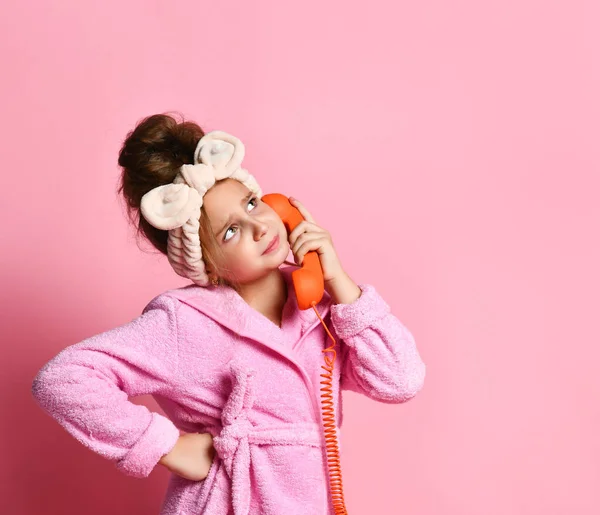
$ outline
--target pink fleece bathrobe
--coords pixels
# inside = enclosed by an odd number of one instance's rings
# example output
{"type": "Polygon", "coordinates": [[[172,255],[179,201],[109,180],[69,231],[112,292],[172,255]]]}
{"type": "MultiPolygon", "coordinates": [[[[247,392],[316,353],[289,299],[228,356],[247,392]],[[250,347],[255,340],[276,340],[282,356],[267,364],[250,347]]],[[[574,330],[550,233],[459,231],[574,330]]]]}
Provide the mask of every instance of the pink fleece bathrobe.
{"type": "MultiPolygon", "coordinates": [[[[173,448],[181,432],[209,432],[214,436],[215,457],[206,479],[192,482],[172,473],[160,515],[283,515],[332,515],[320,405],[320,376],[324,360],[322,350],[332,343],[313,310],[299,311],[291,280],[292,266],[281,268],[289,287],[281,328],[246,303],[234,290],[224,287],[204,288],[193,285],[167,291],[154,298],[137,318],[124,325],[86,339],[67,348],[43,366],[34,380],[32,391],[38,403],[72,435],[89,448],[114,462],[123,473],[142,478],[148,476],[162,456],[173,448]],[[168,417],[128,401],[128,396],[152,394],[168,417]]],[[[409,330],[392,314],[389,307],[372,285],[359,284],[362,294],[353,304],[333,304],[327,292],[317,308],[337,342],[333,385],[337,423],[342,426],[341,389],[353,390],[380,402],[401,403],[413,397],[422,387],[426,371],[409,330]]]]}

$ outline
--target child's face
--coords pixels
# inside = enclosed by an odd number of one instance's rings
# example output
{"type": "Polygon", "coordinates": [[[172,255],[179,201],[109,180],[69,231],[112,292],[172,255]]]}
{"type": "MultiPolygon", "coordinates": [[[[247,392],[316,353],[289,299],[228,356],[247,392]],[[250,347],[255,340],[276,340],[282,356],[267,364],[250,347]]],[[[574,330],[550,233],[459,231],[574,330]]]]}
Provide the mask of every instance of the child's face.
{"type": "Polygon", "coordinates": [[[290,248],[285,227],[282,221],[272,208],[260,200],[240,182],[234,179],[226,179],[216,183],[204,196],[203,205],[221,252],[215,252],[215,258],[222,271],[220,275],[227,279],[236,278],[242,285],[261,278],[271,271],[278,268],[287,258],[290,248]],[[265,254],[265,250],[276,235],[280,236],[276,248],[265,254]]]}

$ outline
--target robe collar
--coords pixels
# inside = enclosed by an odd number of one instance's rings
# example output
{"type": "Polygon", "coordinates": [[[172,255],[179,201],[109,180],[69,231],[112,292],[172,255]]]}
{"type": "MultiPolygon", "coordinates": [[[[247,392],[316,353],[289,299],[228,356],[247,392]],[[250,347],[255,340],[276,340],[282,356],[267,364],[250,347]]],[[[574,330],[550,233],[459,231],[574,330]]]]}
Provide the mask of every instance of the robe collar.
{"type": "MultiPolygon", "coordinates": [[[[285,266],[279,268],[287,284],[288,296],[283,308],[282,317],[282,326],[280,327],[247,303],[233,288],[226,286],[217,286],[201,287],[194,284],[166,292],[175,297],[241,336],[253,339],[285,355],[295,361],[291,354],[295,342],[287,340],[292,328],[299,328],[302,335],[316,325],[320,325],[320,321],[313,309],[299,310],[298,304],[291,277],[292,272],[299,267],[285,266]]],[[[331,308],[331,296],[325,291],[322,300],[315,306],[323,320],[331,308]]]]}

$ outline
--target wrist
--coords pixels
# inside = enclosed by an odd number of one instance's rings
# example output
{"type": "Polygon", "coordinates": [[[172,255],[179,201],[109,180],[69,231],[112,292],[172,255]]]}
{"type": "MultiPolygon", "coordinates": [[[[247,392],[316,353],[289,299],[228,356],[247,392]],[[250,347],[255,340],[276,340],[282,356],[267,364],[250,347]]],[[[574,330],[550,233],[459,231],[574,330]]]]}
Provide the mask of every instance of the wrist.
{"type": "Polygon", "coordinates": [[[167,453],[163,455],[160,459],[158,463],[166,467],[170,470],[172,465],[173,459],[177,452],[178,446],[181,440],[181,435],[180,435],[173,448],[167,453]]]}
{"type": "Polygon", "coordinates": [[[325,288],[331,297],[333,304],[351,304],[361,296],[362,292],[358,286],[349,276],[346,272],[343,271],[331,279],[325,282],[325,288]]]}

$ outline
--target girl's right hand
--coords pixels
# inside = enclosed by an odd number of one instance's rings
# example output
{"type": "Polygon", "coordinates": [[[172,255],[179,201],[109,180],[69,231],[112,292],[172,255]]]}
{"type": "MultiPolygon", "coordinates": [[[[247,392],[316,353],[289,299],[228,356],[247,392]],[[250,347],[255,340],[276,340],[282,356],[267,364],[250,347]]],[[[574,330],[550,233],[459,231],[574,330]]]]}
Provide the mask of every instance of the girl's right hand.
{"type": "Polygon", "coordinates": [[[207,475],[213,460],[215,451],[212,441],[213,439],[211,433],[187,433],[181,435],[178,440],[173,449],[158,461],[172,472],[190,480],[199,481],[205,479],[207,475]]]}

